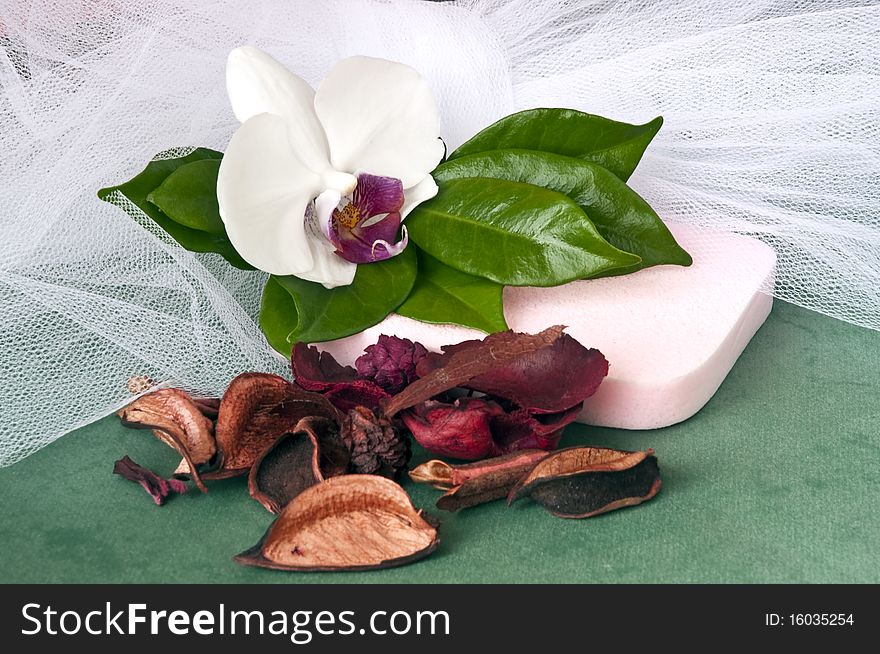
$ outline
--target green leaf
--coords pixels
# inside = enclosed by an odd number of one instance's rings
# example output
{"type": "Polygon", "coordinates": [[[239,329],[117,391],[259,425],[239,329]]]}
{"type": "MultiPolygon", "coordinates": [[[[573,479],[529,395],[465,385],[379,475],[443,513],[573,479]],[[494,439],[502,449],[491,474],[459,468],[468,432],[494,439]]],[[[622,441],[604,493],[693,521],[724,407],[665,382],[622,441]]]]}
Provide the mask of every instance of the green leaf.
{"type": "Polygon", "coordinates": [[[272,276],[271,281],[285,290],[293,304],[292,312],[270,284],[264,292],[260,322],[271,345],[280,352],[288,354],[293,344],[300,341],[311,343],[333,340],[357,333],[380,322],[407,298],[416,279],[417,265],[415,250],[409,248],[401,254],[385,261],[359,265],[352,284],[332,289],[292,276],[272,276]],[[281,334],[283,327],[289,327],[287,333],[281,334]],[[287,312],[297,317],[288,317],[287,312]]]}
{"type": "Polygon", "coordinates": [[[270,277],[264,286],[259,317],[259,325],[271,347],[285,356],[290,357],[293,344],[287,340],[287,336],[297,327],[298,321],[296,306],[292,297],[278,281],[275,277],[270,277]]]}
{"type": "Polygon", "coordinates": [[[469,275],[449,267],[423,252],[418,251],[418,275],[410,295],[396,311],[401,315],[424,322],[441,324],[450,323],[478,329],[488,333],[508,330],[503,312],[502,299],[503,286],[489,280],[469,275]]]}
{"type": "Polygon", "coordinates": [[[576,202],[584,211],[604,238],[617,248],[638,255],[643,261],[633,269],[663,264],[691,265],[692,260],[689,254],[679,246],[670,232],[648,203],[612,173],[595,163],[575,158],[534,151],[506,149],[488,151],[458,158],[440,165],[432,174],[438,183],[466,177],[485,177],[529,183],[564,194],[576,202]]]}
{"type": "Polygon", "coordinates": [[[221,159],[204,159],[181,166],[169,175],[157,188],[146,196],[147,201],[155,205],[166,215],[180,225],[204,232],[225,237],[226,233],[224,225],[220,216],[216,190],[221,159]]]}
{"type": "Polygon", "coordinates": [[[97,195],[101,200],[110,201],[116,190],[140,209],[183,247],[188,250],[196,252],[214,252],[220,254],[235,267],[253,271],[253,267],[246,263],[234,249],[225,234],[219,235],[196,229],[177,223],[154,204],[147,200],[147,196],[156,189],[177,169],[193,162],[209,159],[220,160],[223,153],[204,148],[199,148],[184,157],[151,161],[143,171],[132,179],[120,185],[101,189],[97,195]]]}
{"type": "Polygon", "coordinates": [[[633,266],[641,262],[637,256],[619,250],[605,241],[577,204],[565,195],[525,183],[484,178],[463,178],[443,182],[435,198],[418,206],[406,221],[410,238],[423,250],[441,262],[458,270],[506,285],[521,286],[553,286],[606,273],[614,269],[633,266]]]}
{"type": "Polygon", "coordinates": [[[452,160],[460,157],[490,150],[505,149],[524,149],[541,151],[593,161],[608,169],[625,182],[635,169],[648,145],[661,127],[663,120],[661,116],[643,125],[632,125],[569,109],[532,109],[513,114],[498,121],[480,132],[453,152],[447,159],[452,160]]]}

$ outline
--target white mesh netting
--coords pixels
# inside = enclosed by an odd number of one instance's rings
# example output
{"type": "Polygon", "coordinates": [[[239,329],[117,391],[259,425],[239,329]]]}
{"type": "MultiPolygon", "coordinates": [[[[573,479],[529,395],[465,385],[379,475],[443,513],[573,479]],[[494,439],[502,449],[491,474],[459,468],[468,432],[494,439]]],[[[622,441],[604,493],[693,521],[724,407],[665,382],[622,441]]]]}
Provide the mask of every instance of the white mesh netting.
{"type": "Polygon", "coordinates": [[[145,220],[140,223],[95,197],[95,189],[130,178],[156,153],[172,147],[202,145],[222,150],[237,125],[227,103],[223,79],[227,51],[244,43],[261,46],[314,84],[341,57],[362,53],[407,62],[429,78],[441,109],[444,135],[451,148],[502,115],[533,106],[567,106],[638,123],[662,113],[667,121],[631,182],[665,218],[756,235],[775,247],[780,257],[776,295],[800,305],[874,329],[880,329],[880,12],[876,2],[829,0],[729,2],[725,0],[480,1],[440,4],[398,0],[368,2],[148,0],[0,0],[0,464],[9,465],[72,429],[104,415],[131,399],[125,382],[135,373],[207,393],[219,393],[236,373],[249,369],[284,371],[254,323],[262,276],[233,270],[217,257],[186,253],[145,220]]]}

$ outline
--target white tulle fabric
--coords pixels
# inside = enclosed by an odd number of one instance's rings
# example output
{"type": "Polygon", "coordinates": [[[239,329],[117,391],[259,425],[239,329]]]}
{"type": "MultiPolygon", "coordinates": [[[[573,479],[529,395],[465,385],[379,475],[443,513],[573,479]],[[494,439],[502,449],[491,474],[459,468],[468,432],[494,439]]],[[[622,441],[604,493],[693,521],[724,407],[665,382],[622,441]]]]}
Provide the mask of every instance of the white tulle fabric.
{"type": "Polygon", "coordinates": [[[880,6],[855,0],[752,1],[700,0],[507,1],[475,0],[464,2],[267,0],[259,3],[147,0],[68,2],[57,0],[0,0],[0,462],[7,465],[131,400],[125,383],[133,374],[215,395],[241,370],[285,371],[286,364],[272,353],[255,323],[263,275],[234,270],[216,256],[186,253],[143,217],[137,221],[95,197],[95,189],[130,178],[157,152],[181,146],[225,147],[238,124],[225,95],[224,68],[229,49],[246,43],[264,49],[315,85],[339,59],[356,54],[406,62],[427,77],[440,109],[443,136],[451,149],[492,121],[515,110],[539,106],[566,106],[638,123],[662,113],[667,121],[630,183],[666,218],[706,227],[707,240],[718,229],[754,235],[775,247],[780,258],[776,294],[783,299],[875,330],[880,325],[880,6]]]}

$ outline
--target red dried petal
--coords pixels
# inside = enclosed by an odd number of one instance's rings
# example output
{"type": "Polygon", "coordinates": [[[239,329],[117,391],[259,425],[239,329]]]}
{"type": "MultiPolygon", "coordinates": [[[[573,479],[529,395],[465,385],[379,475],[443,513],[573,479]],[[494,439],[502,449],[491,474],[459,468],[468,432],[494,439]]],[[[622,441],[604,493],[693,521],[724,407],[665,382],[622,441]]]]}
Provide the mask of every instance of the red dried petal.
{"type": "Polygon", "coordinates": [[[527,449],[551,450],[556,448],[558,444],[565,426],[575,421],[583,405],[578,404],[568,410],[558,413],[533,415],[524,409],[520,409],[497,416],[492,420],[491,427],[497,449],[500,453],[504,453],[527,449]]]}
{"type": "Polygon", "coordinates": [[[324,392],[338,385],[355,381],[358,377],[357,371],[353,367],[340,365],[330,353],[319,351],[316,347],[303,343],[296,343],[292,349],[291,360],[292,370],[296,384],[307,390],[319,392],[324,392]]]}
{"type": "Polygon", "coordinates": [[[434,454],[468,460],[473,460],[495,455],[499,453],[492,434],[491,423],[494,418],[505,413],[497,403],[478,398],[461,398],[453,404],[448,404],[432,401],[425,402],[402,413],[401,417],[417,442],[429,452],[434,454]]]}
{"type": "Polygon", "coordinates": [[[188,490],[186,484],[180,480],[163,478],[152,471],[137,464],[126,455],[114,463],[113,473],[140,484],[158,506],[163,505],[168,497],[173,494],[184,494],[188,490]]]}
{"type": "MultiPolygon", "coordinates": [[[[532,413],[554,413],[564,411],[582,402],[593,395],[608,372],[608,363],[602,353],[595,349],[588,349],[568,334],[562,334],[551,345],[526,353],[507,364],[492,369],[463,383],[463,387],[511,401],[532,413]]],[[[432,353],[422,360],[417,369],[419,376],[425,376],[435,369],[444,367],[455,355],[469,351],[476,351],[483,346],[483,341],[471,340],[443,348],[444,354],[432,353]]]]}
{"type": "Polygon", "coordinates": [[[362,406],[374,410],[378,409],[382,400],[390,398],[388,393],[371,381],[365,380],[359,380],[346,384],[335,384],[322,393],[341,412],[346,413],[355,407],[362,406]]]}

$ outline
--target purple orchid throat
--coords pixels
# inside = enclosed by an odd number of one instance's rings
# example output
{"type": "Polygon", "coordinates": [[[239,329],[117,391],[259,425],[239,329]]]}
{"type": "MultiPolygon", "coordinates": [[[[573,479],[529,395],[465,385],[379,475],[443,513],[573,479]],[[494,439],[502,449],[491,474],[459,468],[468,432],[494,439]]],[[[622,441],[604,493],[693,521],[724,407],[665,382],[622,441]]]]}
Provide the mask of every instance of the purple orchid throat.
{"type": "Polygon", "coordinates": [[[399,179],[362,173],[358,175],[357,185],[350,199],[344,198],[337,208],[332,211],[328,221],[326,233],[328,238],[335,247],[337,254],[347,261],[358,264],[386,260],[402,252],[408,244],[408,235],[404,226],[401,240],[397,242],[397,234],[401,224],[400,210],[404,202],[403,186],[399,179]]]}

